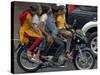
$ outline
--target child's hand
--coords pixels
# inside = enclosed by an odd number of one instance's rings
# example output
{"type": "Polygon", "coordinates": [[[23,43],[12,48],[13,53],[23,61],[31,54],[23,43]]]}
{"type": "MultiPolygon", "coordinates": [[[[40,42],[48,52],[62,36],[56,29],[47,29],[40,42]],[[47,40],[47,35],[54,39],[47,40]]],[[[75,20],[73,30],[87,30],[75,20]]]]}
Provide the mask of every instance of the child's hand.
{"type": "Polygon", "coordinates": [[[45,39],[45,36],[43,35],[41,35],[42,39],[45,39]]]}
{"type": "Polygon", "coordinates": [[[48,43],[53,43],[53,38],[49,35],[47,38],[48,43]]]}
{"type": "Polygon", "coordinates": [[[73,29],[70,30],[74,33],[76,31],[73,29]]]}

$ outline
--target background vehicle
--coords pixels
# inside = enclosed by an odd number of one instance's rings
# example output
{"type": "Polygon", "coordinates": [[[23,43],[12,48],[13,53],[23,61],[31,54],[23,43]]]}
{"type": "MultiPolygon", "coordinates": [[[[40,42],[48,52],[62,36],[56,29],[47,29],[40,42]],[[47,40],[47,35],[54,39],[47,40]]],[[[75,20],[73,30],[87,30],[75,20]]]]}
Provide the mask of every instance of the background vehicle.
{"type": "Polygon", "coordinates": [[[75,24],[78,29],[82,29],[83,32],[87,35],[89,46],[93,52],[95,56],[96,54],[97,56],[97,7],[95,6],[84,6],[80,5],[82,6],[78,5],[70,5],[66,7],[68,8],[66,9],[70,10],[68,11],[68,15],[66,15],[68,22],[68,24],[72,25],[73,21],[76,20],[77,20],[77,23],[75,24]]]}

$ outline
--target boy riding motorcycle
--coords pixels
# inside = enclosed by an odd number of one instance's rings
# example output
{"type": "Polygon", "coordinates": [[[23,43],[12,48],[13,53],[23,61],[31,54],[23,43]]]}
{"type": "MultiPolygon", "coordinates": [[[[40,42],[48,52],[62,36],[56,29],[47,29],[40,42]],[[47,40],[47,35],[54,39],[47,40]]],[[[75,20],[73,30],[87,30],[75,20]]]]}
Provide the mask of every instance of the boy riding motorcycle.
{"type": "Polygon", "coordinates": [[[57,34],[58,36],[58,30],[56,26],[56,23],[54,15],[52,11],[52,7],[50,6],[48,6],[47,15],[48,15],[45,26],[46,27],[46,31],[51,35],[54,41],[52,42],[55,42],[57,47],[58,47],[58,48],[54,56],[53,61],[56,62],[57,62],[58,58],[63,51],[64,49],[64,45],[63,41],[59,38],[58,38],[57,34]]]}
{"type": "MultiPolygon", "coordinates": [[[[72,30],[74,29],[68,30],[69,28],[68,24],[66,22],[65,18],[66,10],[64,6],[62,5],[61,4],[58,8],[58,15],[56,19],[58,28],[59,29],[59,33],[64,37],[69,40],[68,41],[69,43],[70,39],[67,38],[73,38],[74,36],[74,34],[72,34],[76,31],[72,30]]],[[[69,48],[70,46],[71,45],[67,46],[67,51],[66,49],[67,53],[67,57],[72,58],[71,55],[73,53],[68,53],[70,52],[69,48]]]]}
{"type": "MultiPolygon", "coordinates": [[[[41,32],[44,34],[49,45],[49,46],[52,45],[54,41],[56,44],[58,48],[57,52],[55,54],[54,58],[53,58],[53,61],[57,61],[57,60],[60,54],[61,54],[61,52],[63,49],[64,48],[64,43],[61,41],[61,39],[57,39],[56,35],[57,35],[57,28],[55,27],[56,25],[55,25],[55,21],[53,17],[53,14],[52,14],[52,9],[50,8],[50,5],[44,5],[44,6],[42,6],[42,8],[44,13],[42,15],[40,19],[40,26],[42,26],[42,27],[40,27],[41,32]],[[50,30],[50,32],[48,30],[50,30]],[[48,26],[50,26],[48,27],[48,26]],[[48,29],[47,29],[48,28],[48,29]]],[[[40,57],[44,57],[44,55],[40,57]]],[[[40,43],[43,44],[44,42],[40,43]]],[[[39,48],[41,49],[41,46],[39,48]]],[[[48,49],[45,49],[48,50],[48,49]]],[[[47,52],[47,51],[44,51],[47,52]]],[[[47,47],[46,47],[47,48],[47,47]]],[[[43,48],[42,48],[43,49],[43,48]]]]}

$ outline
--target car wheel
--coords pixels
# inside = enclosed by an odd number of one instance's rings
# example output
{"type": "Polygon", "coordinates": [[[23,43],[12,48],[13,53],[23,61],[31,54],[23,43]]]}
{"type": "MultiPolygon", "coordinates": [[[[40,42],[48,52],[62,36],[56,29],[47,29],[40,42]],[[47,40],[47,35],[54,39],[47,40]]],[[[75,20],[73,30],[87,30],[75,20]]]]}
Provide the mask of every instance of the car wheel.
{"type": "Polygon", "coordinates": [[[97,32],[94,32],[90,35],[89,40],[89,46],[94,54],[97,55],[97,32]]]}

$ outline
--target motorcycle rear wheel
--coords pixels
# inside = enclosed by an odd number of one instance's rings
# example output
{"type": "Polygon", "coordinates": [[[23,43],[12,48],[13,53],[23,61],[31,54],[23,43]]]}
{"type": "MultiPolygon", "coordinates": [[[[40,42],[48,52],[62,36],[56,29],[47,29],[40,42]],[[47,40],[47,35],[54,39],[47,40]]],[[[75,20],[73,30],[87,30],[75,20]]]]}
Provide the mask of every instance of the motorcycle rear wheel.
{"type": "MultiPolygon", "coordinates": [[[[24,71],[29,72],[35,72],[41,68],[41,66],[42,65],[38,64],[34,67],[29,67],[25,65],[23,65],[22,60],[25,61],[24,60],[28,62],[27,65],[28,65],[29,62],[29,66],[30,65],[32,64],[33,66],[34,62],[32,62],[25,58],[28,56],[24,55],[26,53],[24,48],[20,48],[20,49],[17,54],[17,62],[21,69],[22,68],[24,71]]],[[[24,62],[24,63],[25,63],[26,62],[24,62]]],[[[36,63],[35,62],[35,64],[36,64],[36,63]]]]}

